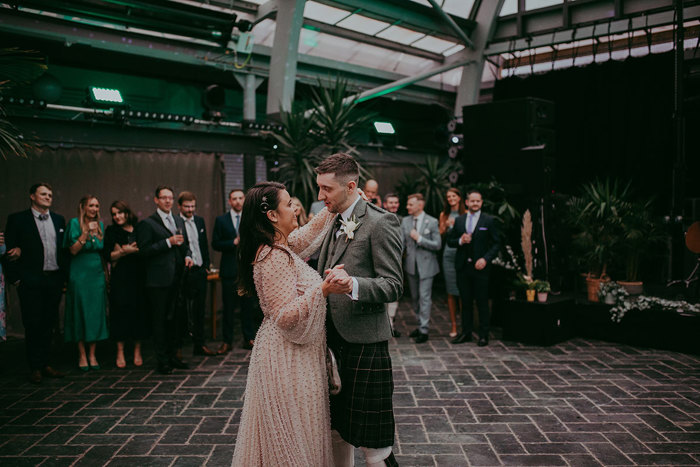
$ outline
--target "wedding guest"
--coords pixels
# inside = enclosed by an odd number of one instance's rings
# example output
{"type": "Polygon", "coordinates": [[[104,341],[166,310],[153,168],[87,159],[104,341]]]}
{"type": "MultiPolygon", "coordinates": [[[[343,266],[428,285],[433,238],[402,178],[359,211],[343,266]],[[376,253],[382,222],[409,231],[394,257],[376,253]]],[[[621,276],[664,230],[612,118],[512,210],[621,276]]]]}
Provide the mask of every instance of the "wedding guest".
{"type": "Polygon", "coordinates": [[[296,197],[292,197],[292,204],[294,208],[295,214],[297,217],[298,226],[301,227],[308,223],[308,219],[304,208],[300,200],[296,197]]]}
{"type": "Polygon", "coordinates": [[[79,354],[78,366],[81,371],[101,369],[95,354],[96,341],[107,339],[108,331],[106,320],[106,279],[101,254],[104,245],[103,240],[104,225],[100,220],[99,201],[95,196],[87,195],[80,200],[77,217],[70,220],[65,237],[64,245],[72,255],[66,299],[64,329],[65,342],[77,342],[79,354]],[[88,344],[89,355],[86,355],[85,343],[88,344]]]}
{"type": "Polygon", "coordinates": [[[64,238],[65,220],[63,216],[50,211],[53,200],[52,186],[44,181],[33,185],[29,190],[31,203],[30,209],[12,214],[8,217],[5,235],[6,246],[8,282],[17,286],[25,334],[25,342],[28,362],[30,369],[29,381],[34,384],[41,384],[42,377],[61,378],[66,375],[49,366],[49,359],[53,332],[58,320],[58,311],[67,270],[67,259],[62,246],[64,238]]]}
{"type": "MultiPolygon", "coordinates": [[[[451,330],[449,335],[453,338],[457,336],[457,313],[460,306],[459,303],[460,298],[457,283],[457,275],[455,267],[456,248],[445,244],[442,260],[443,271],[447,296],[447,300],[451,323],[451,330]]],[[[447,190],[444,208],[439,217],[439,231],[444,240],[454,226],[455,219],[466,212],[466,208],[463,202],[463,198],[460,190],[456,188],[450,188],[447,190]]]]}
{"type": "Polygon", "coordinates": [[[126,365],[124,347],[126,341],[132,341],[134,346],[133,353],[133,362],[135,366],[142,366],[141,341],[149,336],[149,322],[144,304],[145,298],[143,264],[136,241],[135,227],[138,219],[126,202],[119,200],[113,202],[110,207],[113,224],[107,227],[105,232],[103,253],[106,261],[111,263],[109,300],[110,310],[110,328],[112,337],[116,340],[117,347],[116,366],[123,369],[126,365]]]}

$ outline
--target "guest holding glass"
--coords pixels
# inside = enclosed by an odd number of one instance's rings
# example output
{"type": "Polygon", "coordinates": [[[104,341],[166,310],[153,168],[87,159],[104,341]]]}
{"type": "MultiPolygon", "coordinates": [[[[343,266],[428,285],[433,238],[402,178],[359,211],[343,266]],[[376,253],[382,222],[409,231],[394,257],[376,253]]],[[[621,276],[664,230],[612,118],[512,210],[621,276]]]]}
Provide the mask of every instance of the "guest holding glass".
{"type": "Polygon", "coordinates": [[[110,208],[113,224],[107,227],[105,232],[103,255],[106,261],[111,263],[109,300],[110,310],[110,328],[112,337],[116,340],[117,347],[116,366],[123,369],[126,365],[124,347],[125,341],[130,340],[134,343],[133,360],[134,366],[141,366],[143,362],[141,351],[141,341],[148,337],[149,326],[144,307],[144,271],[137,244],[135,229],[138,219],[125,201],[117,200],[112,203],[110,208]]]}
{"type": "MultiPolygon", "coordinates": [[[[450,337],[457,337],[457,312],[459,308],[459,304],[460,296],[456,278],[455,259],[457,249],[449,246],[446,242],[443,242],[445,246],[443,253],[442,263],[446,289],[448,306],[451,322],[451,328],[450,337]]],[[[456,218],[466,212],[466,210],[461,191],[456,188],[449,188],[446,194],[446,198],[444,208],[439,217],[439,231],[444,239],[452,229],[456,218]]]]}
{"type": "Polygon", "coordinates": [[[103,237],[104,227],[99,214],[99,202],[95,196],[87,195],[80,200],[78,212],[79,216],[70,220],[65,238],[64,245],[72,254],[66,298],[64,332],[66,342],[77,342],[79,354],[78,366],[81,371],[99,370],[100,366],[95,355],[96,342],[108,338],[106,318],[106,283],[101,254],[103,249],[103,237]],[[89,355],[86,355],[85,343],[88,344],[89,355]]]}

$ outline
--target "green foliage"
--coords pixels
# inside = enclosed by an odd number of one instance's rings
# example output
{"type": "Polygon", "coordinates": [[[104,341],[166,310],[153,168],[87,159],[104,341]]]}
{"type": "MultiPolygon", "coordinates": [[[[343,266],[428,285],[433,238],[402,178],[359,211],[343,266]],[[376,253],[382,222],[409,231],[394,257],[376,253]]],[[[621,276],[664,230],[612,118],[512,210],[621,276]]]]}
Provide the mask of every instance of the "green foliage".
{"type": "Polygon", "coordinates": [[[537,293],[545,293],[551,292],[551,286],[549,282],[545,280],[536,280],[535,283],[534,287],[537,293]]]}
{"type": "MultiPolygon", "coordinates": [[[[0,50],[0,95],[4,94],[14,86],[25,84],[38,77],[47,67],[44,63],[44,58],[35,51],[26,51],[16,48],[5,48],[0,50]]],[[[0,106],[0,157],[6,159],[8,155],[16,155],[20,157],[27,157],[27,150],[32,146],[24,141],[20,131],[7,120],[5,110],[0,106]]]]}
{"type": "Polygon", "coordinates": [[[502,232],[507,231],[516,226],[519,226],[521,221],[521,215],[515,207],[509,202],[507,193],[503,185],[493,178],[491,181],[467,185],[462,190],[465,197],[468,191],[473,190],[477,190],[482,193],[483,203],[483,210],[496,218],[501,224],[502,228],[502,232]]]}
{"type": "Polygon", "coordinates": [[[570,198],[567,203],[567,218],[574,231],[574,246],[587,266],[589,273],[594,274],[601,277],[607,273],[607,268],[619,252],[621,243],[624,238],[624,228],[623,219],[625,215],[633,207],[629,200],[630,194],[630,184],[622,186],[615,180],[607,179],[603,181],[597,180],[584,185],[581,196],[570,198]]]}
{"type": "MultiPolygon", "coordinates": [[[[355,155],[357,160],[360,153],[351,145],[350,134],[357,127],[365,124],[373,116],[363,114],[358,110],[354,99],[347,100],[348,88],[348,80],[339,78],[329,87],[319,80],[319,88],[312,90],[311,109],[294,106],[290,112],[281,111],[280,116],[282,127],[282,132],[272,134],[278,147],[274,155],[279,164],[272,171],[278,181],[286,184],[292,196],[297,196],[305,207],[316,199],[316,174],[314,169],[324,157],[340,151],[355,155]]],[[[371,174],[362,165],[359,159],[361,178],[371,178],[371,174]]]]}
{"type": "Polygon", "coordinates": [[[427,156],[424,165],[416,165],[420,173],[417,185],[417,190],[425,197],[425,211],[429,214],[437,217],[443,208],[447,189],[451,188],[448,179],[449,174],[456,169],[455,165],[450,159],[441,165],[438,157],[434,156],[427,156]]]}

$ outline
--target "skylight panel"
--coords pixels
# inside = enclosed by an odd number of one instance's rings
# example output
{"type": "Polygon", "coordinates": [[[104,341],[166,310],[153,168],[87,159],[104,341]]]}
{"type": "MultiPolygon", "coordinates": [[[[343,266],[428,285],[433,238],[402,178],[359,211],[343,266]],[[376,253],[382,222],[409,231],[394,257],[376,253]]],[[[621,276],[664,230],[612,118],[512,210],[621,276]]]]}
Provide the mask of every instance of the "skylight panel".
{"type": "Polygon", "coordinates": [[[526,0],[525,4],[525,8],[527,11],[536,9],[543,8],[555,5],[562,4],[564,0],[526,0]]]}
{"type": "Polygon", "coordinates": [[[348,29],[369,35],[374,35],[390,26],[390,24],[385,22],[380,21],[357,14],[353,14],[339,22],[335,25],[348,29]]]}
{"type": "Polygon", "coordinates": [[[427,36],[411,44],[411,45],[417,48],[437,53],[441,53],[457,45],[455,42],[448,41],[431,36],[427,36]]]}
{"type": "Polygon", "coordinates": [[[515,14],[518,12],[518,0],[505,0],[499,16],[505,16],[515,14]]]}
{"type": "Polygon", "coordinates": [[[458,44],[453,47],[450,48],[443,52],[443,55],[448,56],[453,55],[453,54],[462,50],[466,47],[462,44],[458,44]]]}
{"type": "Polygon", "coordinates": [[[335,24],[345,18],[352,14],[347,11],[311,1],[307,1],[305,5],[304,17],[309,19],[314,20],[328,24],[335,24]]]}
{"type": "Polygon", "coordinates": [[[474,3],[474,0],[444,0],[442,8],[446,13],[463,18],[468,18],[474,3]]]}
{"type": "Polygon", "coordinates": [[[425,36],[425,34],[409,29],[398,26],[390,26],[390,27],[376,34],[376,36],[382,38],[406,45],[410,44],[425,36]]]}

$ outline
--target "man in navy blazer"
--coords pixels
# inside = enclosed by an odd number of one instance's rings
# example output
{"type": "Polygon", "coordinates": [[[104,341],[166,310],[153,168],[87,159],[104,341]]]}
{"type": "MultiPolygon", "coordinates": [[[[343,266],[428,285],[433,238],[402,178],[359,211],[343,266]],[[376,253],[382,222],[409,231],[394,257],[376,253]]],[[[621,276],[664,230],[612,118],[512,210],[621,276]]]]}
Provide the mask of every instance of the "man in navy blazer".
{"type": "Polygon", "coordinates": [[[191,267],[193,263],[189,249],[187,234],[183,220],[178,216],[173,216],[171,211],[173,203],[173,190],[166,186],[157,186],[154,199],[157,209],[155,213],[139,222],[136,229],[137,245],[146,265],[146,292],[153,323],[153,338],[158,364],[158,372],[162,374],[172,374],[173,368],[188,369],[188,365],[175,356],[179,336],[176,329],[177,318],[176,313],[180,311],[175,305],[182,275],[185,269],[191,267]]]}
{"type": "Polygon", "coordinates": [[[67,274],[67,259],[63,244],[65,225],[65,217],[49,211],[53,198],[52,187],[45,182],[34,184],[30,189],[31,209],[11,214],[8,218],[5,232],[8,261],[7,276],[8,282],[17,284],[23,323],[25,330],[25,343],[30,372],[29,380],[35,384],[40,384],[43,376],[57,378],[64,377],[63,373],[57,371],[48,365],[53,332],[58,320],[58,309],[67,274]]]}
{"type": "Polygon", "coordinates": [[[476,300],[479,316],[479,346],[488,345],[490,317],[488,301],[488,286],[492,260],[498,255],[500,239],[495,221],[493,217],[481,212],[483,201],[481,193],[473,189],[467,194],[466,205],[469,211],[457,218],[447,240],[448,245],[457,248],[455,263],[457,275],[457,282],[461,300],[462,332],[452,340],[452,344],[460,344],[472,340],[473,312],[472,300],[476,300]]]}
{"type": "Polygon", "coordinates": [[[238,262],[237,256],[238,252],[239,237],[238,226],[240,225],[241,215],[244,199],[244,192],[240,189],[234,189],[229,192],[228,202],[231,209],[226,213],[216,218],[212,242],[213,249],[222,253],[219,275],[222,283],[223,317],[223,342],[217,351],[220,355],[228,352],[232,349],[233,341],[234,311],[239,302],[241,309],[241,325],[243,337],[243,348],[251,349],[257,332],[258,324],[254,316],[255,298],[239,296],[237,288],[238,262]]]}
{"type": "Polygon", "coordinates": [[[192,338],[194,355],[209,356],[217,354],[207,347],[204,336],[204,322],[207,286],[207,273],[210,261],[205,221],[202,217],[195,215],[196,207],[196,196],[188,191],[183,191],[178,198],[178,208],[186,228],[189,243],[189,247],[194,264],[188,271],[185,285],[187,298],[191,304],[191,316],[187,318],[192,338]]]}

